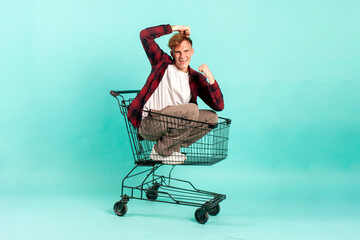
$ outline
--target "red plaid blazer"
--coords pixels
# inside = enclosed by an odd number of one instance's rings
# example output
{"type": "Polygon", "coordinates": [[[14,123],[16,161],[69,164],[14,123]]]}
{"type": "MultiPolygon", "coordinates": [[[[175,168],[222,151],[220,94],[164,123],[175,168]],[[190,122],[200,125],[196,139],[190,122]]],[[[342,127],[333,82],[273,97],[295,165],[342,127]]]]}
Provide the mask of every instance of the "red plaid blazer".
{"type": "MultiPolygon", "coordinates": [[[[145,51],[150,62],[152,69],[150,75],[149,75],[145,84],[136,97],[131,103],[128,108],[128,112],[127,116],[129,120],[136,128],[140,127],[143,107],[158,86],[169,64],[173,64],[173,59],[161,49],[155,41],[155,39],[164,35],[172,33],[172,29],[170,25],[161,25],[159,26],[152,27],[142,30],[140,33],[140,38],[145,51]]],[[[191,92],[191,98],[190,103],[194,103],[197,104],[197,95],[210,107],[214,110],[219,111],[223,110],[224,107],[223,96],[218,84],[216,81],[211,86],[207,81],[205,76],[189,67],[189,81],[191,92]]]]}

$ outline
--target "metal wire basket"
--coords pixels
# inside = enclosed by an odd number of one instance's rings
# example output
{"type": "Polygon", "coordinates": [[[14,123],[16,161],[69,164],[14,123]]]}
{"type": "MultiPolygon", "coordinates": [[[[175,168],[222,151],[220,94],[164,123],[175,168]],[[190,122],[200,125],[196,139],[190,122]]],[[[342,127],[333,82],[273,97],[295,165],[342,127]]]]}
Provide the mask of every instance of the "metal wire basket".
{"type": "MultiPolygon", "coordinates": [[[[178,131],[176,130],[186,131],[191,128],[192,132],[196,133],[193,135],[204,135],[200,139],[190,145],[186,140],[176,140],[175,143],[181,146],[181,153],[186,154],[186,160],[181,164],[186,165],[212,165],[228,157],[228,151],[229,129],[232,120],[220,117],[218,123],[208,123],[196,121],[158,113],[158,112],[149,111],[148,113],[159,123],[157,124],[166,130],[164,131],[178,131]]],[[[147,136],[141,136],[136,128],[131,124],[127,118],[127,109],[133,98],[126,99],[121,95],[119,95],[121,91],[116,92],[112,90],[112,96],[116,95],[118,102],[121,114],[123,115],[127,129],[134,158],[135,164],[142,165],[155,164],[161,162],[152,160],[150,155],[154,145],[156,142],[156,134],[148,133],[147,136]],[[117,96],[121,96],[121,100],[117,98],[117,96]],[[153,141],[144,139],[144,137],[147,139],[153,139],[153,141]]],[[[167,164],[177,164],[178,159],[175,156],[173,159],[167,162],[167,164]]],[[[138,92],[136,91],[125,91],[128,92],[138,92]]]]}

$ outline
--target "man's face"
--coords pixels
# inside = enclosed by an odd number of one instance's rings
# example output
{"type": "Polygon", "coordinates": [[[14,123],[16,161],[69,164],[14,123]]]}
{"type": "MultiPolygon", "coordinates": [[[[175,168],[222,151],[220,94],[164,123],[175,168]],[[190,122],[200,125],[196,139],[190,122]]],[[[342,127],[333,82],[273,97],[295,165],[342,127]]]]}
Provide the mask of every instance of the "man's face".
{"type": "Polygon", "coordinates": [[[174,59],[175,66],[181,71],[186,72],[188,72],[188,67],[190,63],[191,57],[193,55],[194,51],[191,45],[188,41],[184,40],[182,42],[171,51],[171,54],[174,59]]]}

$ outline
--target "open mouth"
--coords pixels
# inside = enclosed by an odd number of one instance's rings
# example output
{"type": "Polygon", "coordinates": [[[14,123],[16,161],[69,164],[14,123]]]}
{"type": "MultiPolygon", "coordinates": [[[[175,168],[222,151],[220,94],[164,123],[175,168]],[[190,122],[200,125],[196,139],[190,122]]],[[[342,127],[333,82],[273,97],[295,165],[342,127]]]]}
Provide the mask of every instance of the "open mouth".
{"type": "Polygon", "coordinates": [[[179,62],[183,64],[187,62],[187,60],[180,60],[179,58],[179,62]]]}

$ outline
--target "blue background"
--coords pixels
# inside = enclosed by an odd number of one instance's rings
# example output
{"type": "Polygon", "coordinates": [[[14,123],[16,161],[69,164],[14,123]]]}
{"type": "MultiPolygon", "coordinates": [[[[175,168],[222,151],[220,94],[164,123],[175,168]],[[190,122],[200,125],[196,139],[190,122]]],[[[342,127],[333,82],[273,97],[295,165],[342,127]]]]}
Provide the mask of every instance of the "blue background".
{"type": "MultiPolygon", "coordinates": [[[[15,0],[0,2],[0,204],[0,230],[2,239],[110,239],[128,236],[140,239],[163,238],[218,239],[355,239],[359,238],[360,214],[360,103],[358,95],[360,87],[360,31],[358,30],[360,3],[354,0],[277,1],[183,1],[179,2],[159,1],[118,1],[108,0],[68,1],[15,0]],[[121,180],[134,164],[123,121],[115,101],[109,94],[109,90],[141,89],[150,71],[150,65],[139,41],[139,32],[147,27],[166,23],[191,26],[195,52],[191,64],[194,69],[206,62],[219,83],[225,98],[225,108],[221,115],[232,119],[228,159],[211,167],[177,167],[174,174],[191,181],[199,187],[227,194],[228,198],[223,204],[220,216],[211,218],[206,226],[198,225],[193,218],[193,208],[131,200],[128,213],[123,219],[112,214],[112,204],[119,199],[121,180]],[[155,226],[159,226],[157,233],[164,232],[163,236],[149,234],[155,226]]],[[[168,35],[156,41],[167,51],[168,35]]]]}

